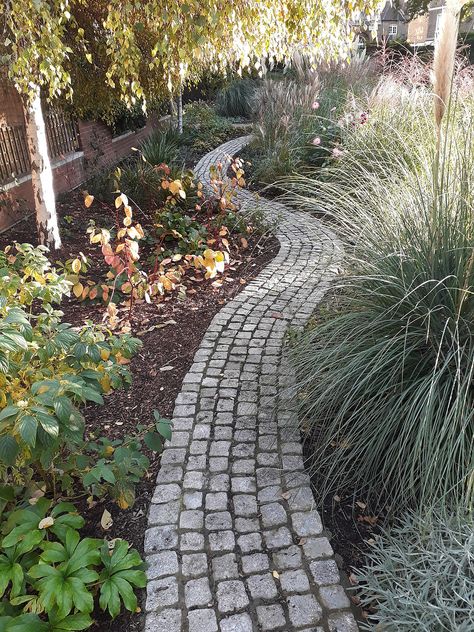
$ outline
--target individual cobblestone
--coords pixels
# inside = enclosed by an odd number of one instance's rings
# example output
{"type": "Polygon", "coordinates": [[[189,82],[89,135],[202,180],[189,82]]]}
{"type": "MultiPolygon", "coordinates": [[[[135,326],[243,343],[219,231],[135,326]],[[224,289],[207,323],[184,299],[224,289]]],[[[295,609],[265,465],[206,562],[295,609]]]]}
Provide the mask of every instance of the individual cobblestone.
{"type": "MultiPolygon", "coordinates": [[[[315,218],[242,190],[238,194],[242,215],[260,210],[274,229],[281,246],[275,259],[212,319],[174,405],[174,435],[164,450],[149,515],[149,527],[144,537],[148,579],[145,632],[358,632],[343,586],[331,547],[323,532],[303,460],[294,401],[294,375],[283,347],[287,329],[303,327],[330,286],[343,252],[335,235],[315,218]]],[[[209,167],[234,155],[249,141],[248,137],[230,141],[204,157],[194,169],[206,187],[209,183],[209,167]]]]}

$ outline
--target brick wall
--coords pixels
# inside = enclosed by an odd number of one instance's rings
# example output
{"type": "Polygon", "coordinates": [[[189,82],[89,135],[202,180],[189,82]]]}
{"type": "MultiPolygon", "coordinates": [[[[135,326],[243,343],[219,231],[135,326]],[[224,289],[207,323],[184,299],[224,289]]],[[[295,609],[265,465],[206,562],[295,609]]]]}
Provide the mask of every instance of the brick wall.
{"type": "MultiPolygon", "coordinates": [[[[56,194],[71,190],[105,167],[111,166],[132,153],[132,147],[136,147],[155,129],[161,124],[166,117],[160,118],[151,115],[144,128],[113,138],[111,131],[103,123],[90,121],[79,121],[80,151],[57,160],[52,161],[54,186],[56,194]]],[[[14,182],[0,187],[0,230],[7,228],[34,209],[31,176],[25,176],[14,182]]],[[[25,124],[21,99],[15,90],[0,83],[0,124],[17,125],[25,124]]]]}

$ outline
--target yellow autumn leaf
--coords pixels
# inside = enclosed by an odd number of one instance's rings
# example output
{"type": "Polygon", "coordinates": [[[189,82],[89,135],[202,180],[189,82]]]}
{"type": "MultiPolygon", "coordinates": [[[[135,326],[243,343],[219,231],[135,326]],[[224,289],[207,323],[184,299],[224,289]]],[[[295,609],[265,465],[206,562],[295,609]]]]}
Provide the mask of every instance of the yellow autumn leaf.
{"type": "Polygon", "coordinates": [[[76,298],[82,297],[81,296],[82,294],[84,289],[83,285],[80,282],[73,286],[73,292],[76,298]]]}
{"type": "Polygon", "coordinates": [[[102,236],[100,233],[96,233],[91,235],[90,240],[91,244],[95,244],[100,242],[102,238],[102,236]]]}
{"type": "Polygon", "coordinates": [[[180,180],[177,179],[169,183],[169,187],[170,192],[174,195],[178,194],[182,188],[182,184],[180,180]]]}
{"type": "Polygon", "coordinates": [[[77,274],[80,272],[81,268],[81,261],[77,258],[73,260],[71,265],[73,272],[77,274]]]}
{"type": "Polygon", "coordinates": [[[84,203],[87,209],[88,208],[92,205],[92,204],[94,200],[94,196],[93,195],[87,194],[84,198],[84,203]]]}

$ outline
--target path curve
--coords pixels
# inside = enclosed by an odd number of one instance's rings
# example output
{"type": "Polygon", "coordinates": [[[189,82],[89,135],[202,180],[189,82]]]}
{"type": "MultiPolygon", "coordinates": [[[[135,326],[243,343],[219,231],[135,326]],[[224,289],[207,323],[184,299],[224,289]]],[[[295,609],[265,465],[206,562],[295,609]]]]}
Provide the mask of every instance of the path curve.
{"type": "MultiPolygon", "coordinates": [[[[343,249],[334,234],[315,218],[242,190],[238,193],[243,212],[258,207],[270,221],[277,222],[275,232],[282,248],[269,265],[214,317],[202,341],[175,403],[173,437],[163,454],[145,536],[145,548],[148,578],[145,632],[357,632],[329,541],[325,537],[304,466],[294,403],[294,376],[284,352],[284,338],[289,327],[303,327],[332,282],[343,249]]],[[[209,167],[239,152],[251,137],[244,137],[225,143],[201,159],[194,171],[204,184],[209,184],[209,167]]]]}

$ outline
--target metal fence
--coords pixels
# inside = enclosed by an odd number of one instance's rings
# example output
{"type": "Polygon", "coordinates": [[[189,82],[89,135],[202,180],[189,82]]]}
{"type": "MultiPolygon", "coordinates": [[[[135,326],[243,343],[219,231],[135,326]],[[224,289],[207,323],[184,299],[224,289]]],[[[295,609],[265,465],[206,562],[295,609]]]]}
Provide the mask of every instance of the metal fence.
{"type": "MultiPolygon", "coordinates": [[[[25,125],[0,125],[0,184],[5,184],[30,173],[30,162],[25,125]]],[[[54,159],[63,157],[79,149],[79,137],[77,125],[73,118],[58,110],[50,110],[45,113],[45,123],[47,140],[50,158],[54,159]]]]}

